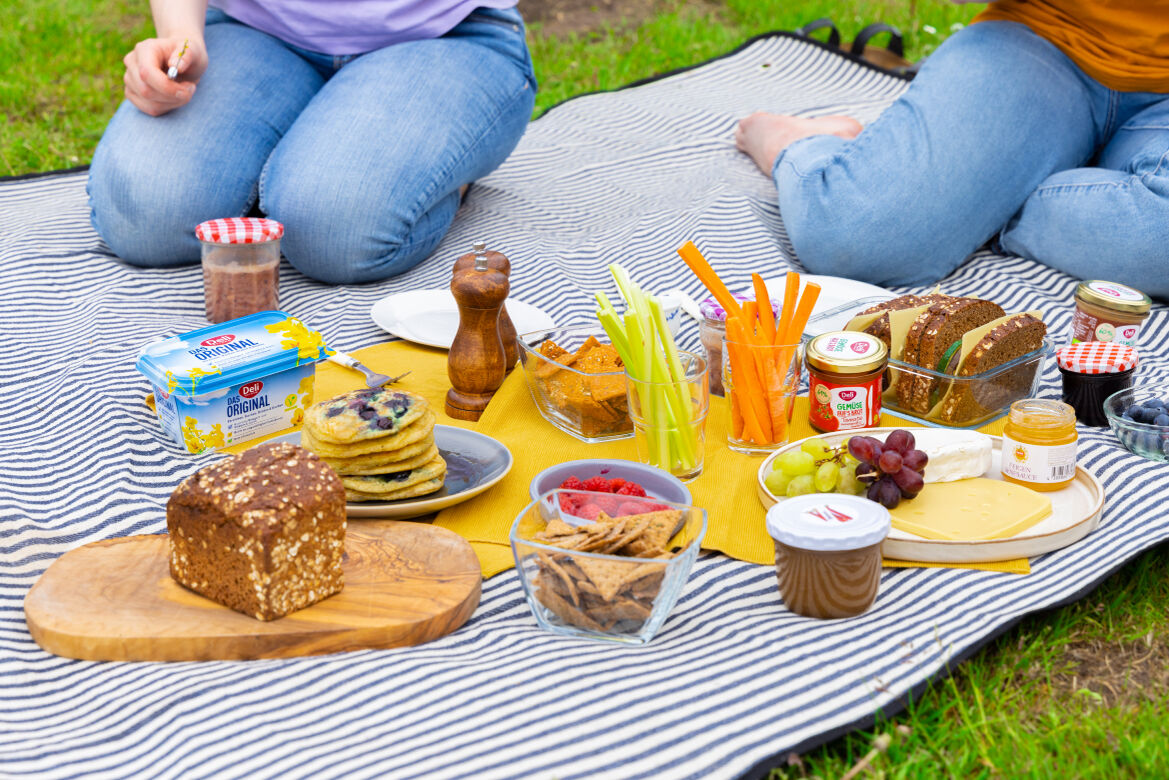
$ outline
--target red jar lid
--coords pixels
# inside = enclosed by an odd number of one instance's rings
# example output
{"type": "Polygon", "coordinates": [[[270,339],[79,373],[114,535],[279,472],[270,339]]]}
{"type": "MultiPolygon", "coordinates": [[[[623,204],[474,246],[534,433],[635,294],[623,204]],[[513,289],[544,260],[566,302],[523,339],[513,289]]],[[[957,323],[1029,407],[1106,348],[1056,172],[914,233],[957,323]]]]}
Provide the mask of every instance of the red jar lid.
{"type": "Polygon", "coordinates": [[[209,220],[199,224],[195,229],[196,236],[200,241],[219,244],[237,244],[264,243],[281,238],[284,228],[280,222],[271,219],[261,218],[240,217],[209,220]]]}
{"type": "Polygon", "coordinates": [[[1058,366],[1062,369],[1081,374],[1098,374],[1117,373],[1134,369],[1138,364],[1139,360],[1137,352],[1134,347],[1108,342],[1084,342],[1062,347],[1056,353],[1058,366]]]}

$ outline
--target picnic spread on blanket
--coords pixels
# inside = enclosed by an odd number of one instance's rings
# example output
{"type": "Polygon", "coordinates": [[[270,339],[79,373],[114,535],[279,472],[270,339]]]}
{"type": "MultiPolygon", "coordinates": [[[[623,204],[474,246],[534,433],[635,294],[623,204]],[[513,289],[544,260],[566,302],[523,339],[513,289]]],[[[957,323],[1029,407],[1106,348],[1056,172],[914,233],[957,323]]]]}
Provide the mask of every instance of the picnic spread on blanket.
{"type": "Polygon", "coordinates": [[[7,704],[6,718],[31,718],[52,736],[23,732],[0,750],[18,768],[150,766],[161,772],[428,776],[739,776],[885,712],[1027,613],[1074,600],[1139,552],[1169,536],[1163,516],[1169,436],[1166,311],[1140,291],[1102,279],[1074,280],[1030,262],[981,251],[936,289],[894,290],[797,272],[772,197],[744,174],[730,197],[711,175],[740,176],[715,129],[769,89],[788,110],[876,115],[905,85],[802,41],[771,35],[706,66],[632,89],[573,100],[532,125],[513,158],[472,190],[466,209],[428,263],[387,284],[328,289],[273,263],[280,227],[224,220],[204,230],[205,267],[159,271],[124,267],[100,251],[87,224],[83,176],[0,183],[0,250],[5,287],[29,291],[29,316],[8,323],[28,361],[49,366],[46,343],[79,356],[62,370],[29,369],[13,398],[47,397],[79,384],[97,387],[106,412],[61,435],[49,453],[36,417],[3,434],[18,467],[3,601],[11,651],[1,659],[47,697],[35,714],[7,704]],[[195,662],[165,664],[90,663],[66,659],[195,662]],[[569,179],[564,154],[588,161],[569,179]]]}
{"type": "Polygon", "coordinates": [[[1076,463],[1077,419],[1113,424],[1120,442],[1144,457],[1169,461],[1169,400],[1158,387],[1133,389],[1140,321],[1152,305],[1146,295],[1123,285],[1093,279],[1077,288],[1072,334],[1049,333],[1041,310],[1009,314],[994,301],[933,291],[852,303],[843,327],[817,332],[840,311],[816,311],[823,284],[787,271],[781,300],[755,272],[749,294],[733,295],[693,241],[677,253],[712,296],[699,307],[704,327],[721,322],[720,344],[697,353],[679,349],[674,335],[699,321],[668,321],[661,300],[616,263],[609,267],[617,297],[596,290],[596,321],[519,334],[506,309],[512,263],[481,241],[453,263],[450,289],[458,322],[444,360],[407,360],[394,349],[346,357],[331,381],[317,381],[317,363],[334,354],[325,335],[285,311],[269,310],[278,284],[269,266],[282,229],[273,220],[238,218],[203,223],[205,304],[210,326],[144,344],[137,361],[162,431],[191,454],[231,448],[237,453],[179,481],[166,507],[169,545],[152,538],[149,550],[101,542],[65,554],[31,591],[24,605],[31,635],[50,652],[96,660],[181,660],[298,655],[419,643],[459,628],[479,602],[478,582],[449,598],[418,599],[475,560],[486,578],[515,565],[534,618],[547,631],[594,639],[648,643],[665,624],[701,547],[777,568],[777,606],[814,619],[855,618],[878,601],[881,565],[970,565],[1026,574],[1029,557],[1073,544],[1097,528],[1106,496],[1100,481],[1076,463]],[[95,622],[85,601],[61,606],[110,570],[122,570],[121,589],[154,596],[111,600],[95,622]],[[413,535],[406,545],[392,522],[373,532],[346,541],[347,528],[371,519],[424,517],[440,509],[435,525],[459,534],[413,535]],[[1058,350],[1064,401],[1036,397],[1044,362],[1058,350]],[[521,428],[509,436],[491,415],[461,437],[440,437],[438,420],[475,424],[496,408],[521,428]],[[126,642],[127,629],[145,613],[171,614],[165,633],[126,642]],[[323,623],[320,641],[249,641],[283,634],[255,626],[266,620],[296,637],[323,623]],[[1108,378],[1108,396],[1083,392],[1083,378],[1108,378]],[[370,585],[359,570],[372,562],[386,571],[370,585]],[[552,436],[554,453],[527,443],[552,436]],[[234,261],[239,283],[219,279],[234,261]],[[708,375],[711,360],[722,363],[718,380],[708,375]],[[176,620],[175,603],[191,614],[176,620]]]}

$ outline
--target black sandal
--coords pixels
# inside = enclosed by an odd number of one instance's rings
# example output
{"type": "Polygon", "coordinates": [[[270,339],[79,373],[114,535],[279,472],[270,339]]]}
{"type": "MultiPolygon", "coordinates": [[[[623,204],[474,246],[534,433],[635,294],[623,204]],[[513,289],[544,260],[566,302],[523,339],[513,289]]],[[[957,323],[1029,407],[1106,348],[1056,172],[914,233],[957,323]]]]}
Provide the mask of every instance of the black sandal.
{"type": "MultiPolygon", "coordinates": [[[[876,22],[867,26],[860,31],[849,49],[850,53],[888,71],[901,75],[915,75],[919,67],[919,63],[912,63],[905,59],[903,38],[899,29],[883,22],[876,22]],[[889,33],[889,41],[884,48],[868,45],[873,38],[884,33],[889,33]]],[[[824,17],[805,24],[794,31],[797,35],[814,40],[821,40],[810,34],[820,30],[828,30],[827,39],[820,41],[834,48],[841,48],[841,35],[831,18],[824,17]]]]}

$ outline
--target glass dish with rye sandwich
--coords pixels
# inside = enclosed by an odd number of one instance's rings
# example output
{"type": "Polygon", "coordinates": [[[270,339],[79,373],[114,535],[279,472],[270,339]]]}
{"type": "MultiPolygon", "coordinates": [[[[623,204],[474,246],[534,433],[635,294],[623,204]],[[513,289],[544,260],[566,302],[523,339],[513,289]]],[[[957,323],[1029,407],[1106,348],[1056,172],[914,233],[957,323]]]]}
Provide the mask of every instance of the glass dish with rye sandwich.
{"type": "Polygon", "coordinates": [[[624,496],[612,515],[601,511],[592,522],[567,512],[581,496],[579,491],[559,489],[544,493],[522,511],[511,527],[510,542],[527,600],[539,625],[549,631],[574,636],[636,644],[648,644],[663,626],[686,582],[706,531],[706,512],[694,506],[664,501],[651,497],[624,496]]]}
{"type": "MultiPolygon", "coordinates": [[[[991,300],[934,293],[923,295],[905,295],[861,309],[847,322],[845,329],[868,333],[882,340],[889,349],[890,358],[883,384],[882,407],[893,415],[931,425],[958,428],[976,428],[1005,415],[1014,401],[1036,396],[1045,360],[1055,352],[1040,311],[1009,313],[991,300]]],[[[817,320],[838,318],[845,306],[811,318],[808,331],[816,331],[817,320]]]]}

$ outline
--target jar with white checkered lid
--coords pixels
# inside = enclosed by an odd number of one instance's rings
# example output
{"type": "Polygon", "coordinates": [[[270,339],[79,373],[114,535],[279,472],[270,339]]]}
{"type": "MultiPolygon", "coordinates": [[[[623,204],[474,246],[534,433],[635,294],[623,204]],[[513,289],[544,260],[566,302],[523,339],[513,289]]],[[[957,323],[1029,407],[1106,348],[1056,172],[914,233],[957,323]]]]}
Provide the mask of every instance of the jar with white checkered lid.
{"type": "Polygon", "coordinates": [[[214,324],[278,308],[278,280],[280,253],[280,241],[284,226],[276,220],[244,217],[209,220],[196,226],[196,237],[201,241],[206,318],[214,324]]]}
{"type": "Polygon", "coordinates": [[[1075,408],[1077,420],[1088,426],[1103,427],[1109,425],[1103,407],[1104,400],[1114,393],[1132,387],[1134,373],[1139,363],[1138,354],[1134,347],[1113,342],[1084,342],[1063,347],[1056,352],[1058,366],[1063,379],[1063,401],[1075,408]]]}

